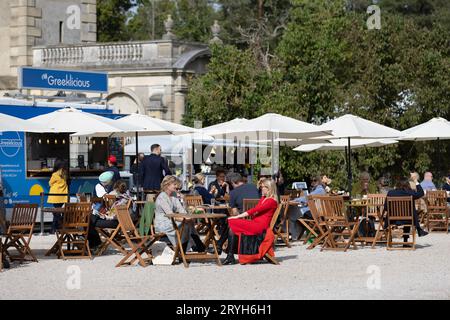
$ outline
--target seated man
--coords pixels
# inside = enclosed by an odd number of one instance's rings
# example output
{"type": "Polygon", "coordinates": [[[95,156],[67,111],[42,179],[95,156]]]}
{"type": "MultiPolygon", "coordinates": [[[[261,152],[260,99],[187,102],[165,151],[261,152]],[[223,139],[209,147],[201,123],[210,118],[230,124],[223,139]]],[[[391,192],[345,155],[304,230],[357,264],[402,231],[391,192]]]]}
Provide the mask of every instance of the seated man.
{"type": "MultiPolygon", "coordinates": [[[[229,179],[233,189],[230,193],[230,206],[232,215],[236,216],[243,212],[243,199],[260,199],[259,193],[257,187],[253,184],[244,183],[243,177],[238,173],[229,173],[229,179]]],[[[225,220],[219,222],[222,224],[220,232],[221,237],[217,243],[218,251],[221,255],[223,245],[228,238],[229,230],[226,218],[225,220]]]]}
{"type": "Polygon", "coordinates": [[[425,192],[430,191],[437,190],[437,189],[432,180],[433,180],[433,176],[431,172],[426,172],[424,175],[424,180],[420,184],[422,188],[425,192]]]}
{"type": "MultiPolygon", "coordinates": [[[[307,205],[308,197],[301,197],[293,200],[295,202],[297,202],[303,206],[299,206],[301,207],[290,206],[288,212],[288,216],[290,224],[289,231],[293,239],[300,239],[305,231],[305,228],[298,220],[302,218],[309,219],[313,219],[311,212],[307,205]]],[[[323,185],[322,178],[319,176],[312,178],[311,185],[312,189],[309,195],[326,195],[327,193],[323,185]]]]}
{"type": "Polygon", "coordinates": [[[352,191],[352,195],[355,196],[361,196],[369,194],[375,194],[377,190],[376,189],[376,184],[372,181],[369,173],[367,172],[362,172],[360,175],[359,180],[353,184],[352,191]]]}
{"type": "MultiPolygon", "coordinates": [[[[417,191],[412,190],[410,186],[410,180],[407,178],[402,178],[397,184],[395,189],[388,192],[387,197],[395,197],[412,196],[414,200],[420,199],[424,196],[424,192],[421,186],[417,180],[413,181],[416,185],[417,191]]],[[[414,207],[413,214],[414,224],[417,230],[419,237],[426,236],[428,233],[422,229],[420,225],[418,215],[415,206],[414,207]]],[[[408,242],[409,235],[404,235],[404,242],[408,242]]],[[[389,228],[388,227],[388,219],[385,220],[385,229],[389,228]]],[[[409,234],[409,227],[405,227],[405,232],[409,234]]],[[[385,210],[387,210],[387,200],[385,206],[385,210]]]]}
{"type": "Polygon", "coordinates": [[[230,174],[230,181],[234,189],[230,193],[230,206],[233,215],[237,215],[243,212],[243,199],[259,199],[259,193],[257,187],[253,184],[245,183],[243,177],[238,173],[230,174]]]}

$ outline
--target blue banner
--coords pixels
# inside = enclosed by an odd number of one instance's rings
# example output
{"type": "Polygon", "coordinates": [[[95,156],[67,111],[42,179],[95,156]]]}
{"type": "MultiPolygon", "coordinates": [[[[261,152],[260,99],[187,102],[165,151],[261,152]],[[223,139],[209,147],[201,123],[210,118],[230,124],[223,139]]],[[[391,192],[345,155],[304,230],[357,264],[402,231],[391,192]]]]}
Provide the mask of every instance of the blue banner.
{"type": "Polygon", "coordinates": [[[21,67],[19,70],[19,88],[26,89],[56,90],[89,92],[108,93],[108,73],[64,70],[47,69],[43,69],[27,67],[21,67]]]}

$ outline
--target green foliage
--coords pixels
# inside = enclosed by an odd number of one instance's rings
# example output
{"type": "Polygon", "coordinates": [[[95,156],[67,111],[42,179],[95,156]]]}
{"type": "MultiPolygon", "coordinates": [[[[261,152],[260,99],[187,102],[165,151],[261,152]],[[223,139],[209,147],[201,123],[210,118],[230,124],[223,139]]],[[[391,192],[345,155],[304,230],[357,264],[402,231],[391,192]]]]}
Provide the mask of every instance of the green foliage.
{"type": "Polygon", "coordinates": [[[170,13],[174,22],[173,33],[180,39],[186,41],[198,41],[207,42],[212,38],[210,29],[214,22],[215,12],[209,0],[189,0],[167,1],[156,0],[153,2],[150,0],[139,0],[136,13],[130,20],[128,26],[132,40],[148,40],[152,38],[153,27],[152,25],[153,19],[152,14],[154,9],[154,18],[155,39],[161,39],[165,33],[164,22],[170,13]]]}
{"type": "MultiPolygon", "coordinates": [[[[164,21],[170,13],[175,23],[173,32],[182,40],[207,42],[212,36],[210,28],[216,18],[222,27],[221,38],[228,45],[212,47],[212,58],[206,75],[192,80],[188,97],[188,106],[184,121],[191,126],[195,120],[201,120],[205,126],[241,117],[252,118],[268,112],[275,112],[313,123],[320,124],[340,115],[351,113],[402,130],[440,116],[450,120],[450,0],[380,0],[382,30],[366,30],[367,8],[373,0],[197,0],[157,1],[154,9],[150,0],[138,0],[136,10],[130,13],[134,0],[98,0],[98,23],[100,41],[147,40],[151,38],[153,9],[155,16],[155,38],[160,39],[164,33],[164,21]]],[[[369,171],[375,179],[387,172],[394,177],[407,174],[409,170],[425,171],[429,170],[438,171],[441,157],[443,171],[449,170],[450,145],[448,141],[441,141],[439,148],[436,142],[406,142],[383,148],[354,150],[352,154],[353,172],[369,171]]],[[[284,175],[289,181],[305,179],[319,173],[324,173],[333,177],[336,189],[346,187],[346,168],[344,152],[316,152],[305,154],[282,148],[280,161],[284,175]]]]}
{"type": "Polygon", "coordinates": [[[130,40],[126,23],[129,15],[129,11],[133,6],[133,0],[97,0],[97,18],[98,40],[100,42],[104,42],[125,41],[130,40]]]}
{"type": "MultiPolygon", "coordinates": [[[[419,1],[411,0],[406,11],[393,2],[383,1],[379,4],[382,9],[382,30],[366,30],[367,4],[362,1],[293,0],[289,23],[282,37],[278,39],[274,57],[270,62],[270,68],[263,68],[250,49],[241,50],[230,46],[213,48],[213,57],[207,74],[193,81],[189,98],[189,111],[185,121],[190,125],[193,119],[203,120],[206,126],[238,117],[251,118],[267,112],[276,112],[319,124],[346,113],[352,113],[373,121],[402,130],[424,122],[436,116],[450,119],[450,44],[450,29],[445,22],[448,17],[448,4],[429,0],[419,1]]],[[[408,174],[409,170],[425,171],[430,170],[437,172],[440,167],[437,158],[449,159],[449,143],[442,141],[438,149],[435,142],[412,143],[404,142],[397,145],[372,149],[366,148],[352,151],[352,170],[357,177],[359,171],[368,171],[375,180],[386,173],[394,178],[408,174]]],[[[319,173],[327,174],[334,179],[333,188],[345,188],[347,183],[346,165],[344,152],[315,152],[304,155],[283,147],[280,153],[280,164],[285,176],[290,181],[304,180],[319,173]]],[[[448,160],[441,162],[444,170],[448,170],[448,160]]]]}

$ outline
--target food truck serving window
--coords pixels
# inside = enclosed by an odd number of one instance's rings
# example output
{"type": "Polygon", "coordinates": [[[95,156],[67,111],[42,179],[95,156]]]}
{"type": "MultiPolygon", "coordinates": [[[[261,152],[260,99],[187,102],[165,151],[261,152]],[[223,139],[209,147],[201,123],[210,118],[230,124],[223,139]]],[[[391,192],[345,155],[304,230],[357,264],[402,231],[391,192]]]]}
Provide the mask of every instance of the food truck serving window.
{"type": "MultiPolygon", "coordinates": [[[[51,175],[56,159],[61,159],[69,162],[71,176],[97,176],[103,172],[107,166],[107,160],[109,153],[110,139],[104,138],[70,137],[70,134],[43,134],[27,133],[26,139],[27,177],[47,177],[51,175]]],[[[120,153],[116,146],[115,153],[120,153]]]]}

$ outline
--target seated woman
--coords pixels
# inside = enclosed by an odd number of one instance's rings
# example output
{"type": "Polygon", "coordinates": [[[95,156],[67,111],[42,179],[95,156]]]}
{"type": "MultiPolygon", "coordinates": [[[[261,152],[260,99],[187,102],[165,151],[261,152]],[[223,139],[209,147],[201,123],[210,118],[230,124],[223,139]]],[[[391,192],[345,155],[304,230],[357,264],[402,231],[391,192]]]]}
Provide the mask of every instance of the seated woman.
{"type": "MultiPolygon", "coordinates": [[[[124,182],[119,180],[114,185],[113,191],[109,194],[116,196],[116,200],[108,212],[103,202],[100,202],[93,205],[93,212],[91,216],[88,239],[91,248],[95,248],[101,244],[100,236],[95,228],[114,229],[118,227],[118,222],[114,208],[121,205],[127,205],[131,197],[124,182]]],[[[107,195],[106,191],[111,184],[113,177],[113,172],[104,172],[99,178],[100,183],[96,185],[95,192],[97,197],[102,198],[107,195]]],[[[135,220],[134,215],[131,215],[134,222],[135,220]]]]}
{"type": "Polygon", "coordinates": [[[277,186],[275,182],[269,179],[265,179],[260,182],[261,186],[262,197],[256,207],[245,212],[239,215],[227,218],[230,230],[228,240],[228,254],[226,258],[223,262],[224,265],[233,264],[237,263],[234,257],[235,243],[235,235],[238,236],[242,234],[250,236],[253,235],[258,235],[266,231],[278,206],[277,186]],[[248,216],[252,217],[252,220],[243,220],[248,216]]]}
{"type": "Polygon", "coordinates": [[[116,201],[113,206],[121,205],[125,205],[129,203],[127,202],[132,199],[132,197],[126,183],[124,181],[120,180],[114,184],[113,190],[108,194],[116,196],[116,201]]]}
{"type": "Polygon", "coordinates": [[[204,187],[205,181],[205,177],[203,174],[199,173],[194,176],[193,180],[194,186],[194,190],[193,188],[194,194],[196,194],[202,196],[203,203],[206,204],[211,204],[211,200],[215,198],[212,190],[210,192],[204,187]]]}
{"type": "MultiPolygon", "coordinates": [[[[302,218],[307,219],[313,219],[310,209],[307,205],[308,199],[305,195],[304,197],[297,198],[292,201],[297,202],[301,205],[301,207],[295,206],[289,206],[288,213],[290,225],[289,231],[292,237],[292,239],[296,240],[300,239],[305,231],[305,227],[298,220],[302,218]]],[[[317,176],[311,179],[311,185],[312,189],[309,195],[326,195],[327,193],[325,188],[323,184],[323,177],[317,176]]]]}
{"type": "MultiPolygon", "coordinates": [[[[177,191],[180,185],[180,181],[174,176],[166,176],[161,183],[161,192],[156,199],[155,204],[155,216],[154,220],[155,228],[155,232],[160,233],[165,233],[173,246],[177,245],[176,233],[171,220],[165,215],[176,213],[185,214],[187,213],[185,209],[178,198],[176,197],[177,191]]],[[[196,252],[204,252],[206,249],[197,232],[194,225],[194,221],[190,221],[185,225],[182,237],[182,245],[184,252],[191,248],[196,252]]],[[[177,225],[181,227],[181,221],[177,221],[177,225]]]]}
{"type": "MultiPolygon", "coordinates": [[[[108,194],[116,197],[115,201],[112,206],[110,211],[107,214],[106,220],[107,219],[111,219],[109,220],[115,219],[116,215],[114,208],[118,206],[128,205],[129,201],[132,200],[132,197],[125,182],[121,180],[118,180],[114,185],[113,190],[108,194]]],[[[130,214],[132,214],[131,209],[130,207],[130,214]]]]}

